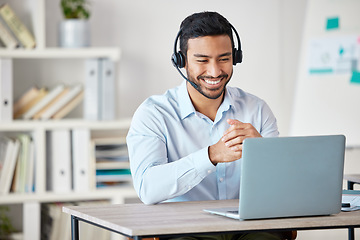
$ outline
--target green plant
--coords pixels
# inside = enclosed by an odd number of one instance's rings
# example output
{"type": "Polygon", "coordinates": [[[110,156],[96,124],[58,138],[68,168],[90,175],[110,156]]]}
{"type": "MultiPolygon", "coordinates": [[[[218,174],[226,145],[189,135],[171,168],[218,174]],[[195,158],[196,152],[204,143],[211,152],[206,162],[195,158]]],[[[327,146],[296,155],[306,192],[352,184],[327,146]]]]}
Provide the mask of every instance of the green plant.
{"type": "Polygon", "coordinates": [[[88,19],[90,16],[89,6],[89,2],[86,0],[61,0],[61,5],[64,17],[67,19],[88,19]]]}
{"type": "Polygon", "coordinates": [[[6,214],[9,210],[9,208],[5,206],[0,206],[0,238],[2,239],[7,236],[15,230],[11,223],[10,219],[9,218],[6,214]]]}

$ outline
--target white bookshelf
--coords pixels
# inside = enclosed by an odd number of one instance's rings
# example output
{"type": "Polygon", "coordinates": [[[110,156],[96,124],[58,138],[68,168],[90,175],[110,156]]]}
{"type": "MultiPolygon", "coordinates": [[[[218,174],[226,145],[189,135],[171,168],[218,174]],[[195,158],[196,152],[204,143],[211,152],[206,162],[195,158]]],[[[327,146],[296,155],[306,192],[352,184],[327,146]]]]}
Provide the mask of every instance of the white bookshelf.
{"type": "MultiPolygon", "coordinates": [[[[80,119],[63,119],[46,121],[38,120],[15,120],[8,122],[0,122],[0,134],[5,135],[13,136],[20,133],[29,133],[35,142],[36,159],[35,172],[36,170],[35,183],[35,192],[31,193],[11,193],[4,195],[0,195],[0,205],[22,205],[23,213],[23,219],[21,239],[26,240],[39,240],[41,223],[40,212],[37,212],[32,219],[31,216],[32,212],[25,212],[29,209],[38,209],[42,203],[61,202],[88,201],[93,200],[108,200],[113,203],[122,203],[128,198],[135,198],[136,194],[133,188],[130,184],[120,187],[112,189],[95,189],[84,192],[77,192],[73,191],[62,194],[54,193],[46,189],[47,176],[46,169],[46,143],[47,145],[46,133],[55,129],[68,129],[85,128],[90,130],[91,138],[102,137],[112,137],[125,136],[130,125],[130,119],[121,119],[110,121],[91,121],[80,119]],[[33,221],[25,221],[30,218],[33,221]]],[[[17,59],[29,61],[40,59],[50,59],[54,60],[67,59],[71,60],[102,59],[109,59],[115,62],[120,60],[121,54],[120,48],[116,46],[112,47],[92,47],[73,49],[46,46],[46,4],[50,4],[45,0],[0,0],[0,4],[8,3],[18,16],[33,34],[36,40],[36,48],[32,49],[17,49],[11,50],[0,47],[0,58],[13,59],[17,59]]],[[[14,90],[18,87],[19,81],[13,81],[14,90]]],[[[16,65],[16,60],[12,62],[16,65]]]]}

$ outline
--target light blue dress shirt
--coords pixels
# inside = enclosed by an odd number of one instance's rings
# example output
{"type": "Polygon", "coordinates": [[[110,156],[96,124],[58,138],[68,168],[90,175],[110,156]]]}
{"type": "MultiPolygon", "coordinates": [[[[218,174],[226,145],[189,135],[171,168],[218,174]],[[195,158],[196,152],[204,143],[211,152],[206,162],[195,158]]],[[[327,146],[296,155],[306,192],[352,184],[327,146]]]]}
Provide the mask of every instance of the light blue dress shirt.
{"type": "Polygon", "coordinates": [[[230,163],[220,163],[214,166],[209,159],[208,152],[208,147],[218,142],[229,125],[226,119],[236,119],[242,122],[251,123],[263,137],[275,137],[279,135],[276,119],[267,104],[262,100],[255,96],[245,92],[238,88],[230,87],[226,88],[224,100],[218,110],[214,121],[195,110],[188,94],[185,81],[179,86],[169,90],[163,95],[152,96],[143,102],[134,114],[127,138],[133,184],[138,195],[145,204],[152,204],[164,201],[184,201],[234,199],[239,198],[240,168],[241,159],[230,163]]]}

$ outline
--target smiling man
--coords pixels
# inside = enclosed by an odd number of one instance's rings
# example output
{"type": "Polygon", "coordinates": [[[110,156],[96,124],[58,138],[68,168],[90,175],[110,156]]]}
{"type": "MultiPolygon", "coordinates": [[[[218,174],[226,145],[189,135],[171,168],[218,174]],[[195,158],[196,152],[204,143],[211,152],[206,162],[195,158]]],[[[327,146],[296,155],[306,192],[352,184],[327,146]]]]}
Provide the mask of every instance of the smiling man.
{"type": "MultiPolygon", "coordinates": [[[[162,95],[153,96],[144,101],[135,112],[127,138],[132,176],[135,189],[140,199],[146,204],[153,204],[165,201],[214,200],[225,199],[239,199],[240,170],[242,151],[242,143],[246,138],[257,137],[272,137],[279,136],[276,119],[267,104],[261,99],[238,88],[227,86],[232,76],[233,66],[241,61],[236,50],[232,34],[233,29],[230,23],[222,16],[215,12],[201,12],[189,16],[182,22],[178,36],[175,42],[175,49],[178,37],[180,41],[180,52],[175,51],[172,59],[178,69],[185,67],[187,76],[181,85],[168,91],[162,95]]],[[[263,237],[250,239],[273,239],[273,235],[263,237]]]]}

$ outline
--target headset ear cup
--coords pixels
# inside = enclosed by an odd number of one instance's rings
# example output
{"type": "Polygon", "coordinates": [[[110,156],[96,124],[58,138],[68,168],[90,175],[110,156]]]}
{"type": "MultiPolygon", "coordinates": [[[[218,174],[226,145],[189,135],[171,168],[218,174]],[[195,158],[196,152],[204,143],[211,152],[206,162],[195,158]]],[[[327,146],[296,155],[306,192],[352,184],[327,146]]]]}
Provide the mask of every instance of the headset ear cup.
{"type": "Polygon", "coordinates": [[[242,62],[242,51],[240,50],[236,50],[238,49],[234,48],[233,53],[233,65],[237,65],[235,64],[240,63],[242,62]]]}
{"type": "Polygon", "coordinates": [[[179,68],[181,68],[185,67],[185,58],[184,54],[180,51],[176,54],[178,54],[178,59],[179,65],[178,63],[179,68]]]}
{"type": "Polygon", "coordinates": [[[185,67],[185,58],[182,52],[180,51],[178,52],[173,53],[172,57],[172,61],[175,67],[181,68],[185,67]]]}

